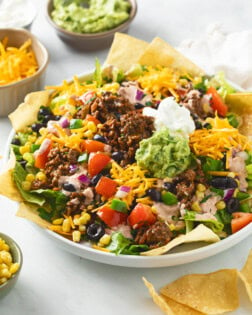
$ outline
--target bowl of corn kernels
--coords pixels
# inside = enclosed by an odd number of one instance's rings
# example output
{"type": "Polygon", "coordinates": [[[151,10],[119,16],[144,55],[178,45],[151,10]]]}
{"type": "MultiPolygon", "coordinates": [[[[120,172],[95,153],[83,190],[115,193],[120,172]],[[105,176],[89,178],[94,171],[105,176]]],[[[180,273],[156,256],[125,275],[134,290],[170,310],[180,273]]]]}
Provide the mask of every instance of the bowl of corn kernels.
{"type": "Polygon", "coordinates": [[[20,248],[16,242],[12,238],[5,234],[0,233],[0,298],[6,295],[13,288],[17,281],[22,265],[22,253],[20,248]]]}

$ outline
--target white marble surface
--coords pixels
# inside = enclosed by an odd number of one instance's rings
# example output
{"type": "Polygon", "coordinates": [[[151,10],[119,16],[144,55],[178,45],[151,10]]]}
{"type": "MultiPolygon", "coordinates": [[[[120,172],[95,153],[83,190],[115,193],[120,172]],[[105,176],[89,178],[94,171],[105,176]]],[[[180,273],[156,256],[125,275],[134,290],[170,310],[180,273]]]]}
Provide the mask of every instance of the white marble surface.
{"type": "MultiPolygon", "coordinates": [[[[188,273],[210,272],[222,268],[241,268],[251,247],[252,235],[239,244],[213,257],[201,261],[175,267],[151,269],[143,269],[125,268],[106,265],[82,259],[62,250],[25,220],[15,217],[16,204],[4,198],[0,197],[0,231],[8,234],[16,240],[23,250],[24,260],[23,268],[18,283],[11,293],[0,301],[0,315],[7,315],[77,315],[81,314],[126,315],[130,314],[139,315],[162,315],[161,311],[153,304],[141,279],[143,275],[158,288],[175,279],[188,273]]],[[[209,23],[220,22],[232,31],[252,28],[251,23],[252,2],[248,0],[214,0],[210,1],[194,0],[138,0],[139,9],[137,16],[130,29],[129,33],[139,38],[149,41],[155,36],[159,36],[176,46],[185,38],[198,38],[209,23]]],[[[103,62],[109,49],[104,49],[100,51],[85,53],[73,50],[60,41],[46,21],[44,14],[46,1],[34,1],[38,9],[38,15],[32,27],[31,31],[41,39],[48,49],[50,54],[50,64],[48,68],[46,84],[56,84],[76,74],[92,70],[95,56],[103,62]]],[[[11,128],[7,118],[0,118],[0,155],[3,153],[8,134],[11,128]]],[[[252,313],[252,307],[249,303],[242,286],[240,285],[242,307],[232,314],[248,315],[252,313]]]]}

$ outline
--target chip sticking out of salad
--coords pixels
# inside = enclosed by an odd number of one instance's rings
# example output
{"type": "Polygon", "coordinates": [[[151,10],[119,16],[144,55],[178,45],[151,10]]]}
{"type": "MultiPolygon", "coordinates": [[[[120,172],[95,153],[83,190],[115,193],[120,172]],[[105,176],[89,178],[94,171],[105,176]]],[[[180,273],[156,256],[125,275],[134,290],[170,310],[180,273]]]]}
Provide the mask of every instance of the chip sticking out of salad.
{"type": "MultiPolygon", "coordinates": [[[[237,91],[225,80],[223,73],[208,77],[195,65],[182,56],[162,40],[158,39],[146,46],[145,42],[138,41],[139,64],[135,63],[126,71],[112,65],[101,66],[97,60],[94,75],[85,79],[76,77],[70,82],[63,81],[62,86],[51,86],[45,91],[30,94],[15,112],[10,115],[15,132],[11,145],[12,155],[11,166],[0,175],[0,193],[21,203],[18,214],[76,242],[89,242],[93,248],[114,254],[131,255],[159,255],[180,244],[192,241],[216,242],[238,231],[252,222],[251,196],[252,180],[252,148],[248,133],[242,134],[239,127],[246,125],[245,114],[237,115],[230,111],[227,101],[232,104],[237,91]],[[159,55],[164,44],[162,55],[167,54],[166,63],[153,65],[154,55],[159,55]],[[198,236],[197,231],[204,231],[198,236]]],[[[109,60],[128,57],[119,53],[122,42],[116,34],[120,45],[116,51],[114,42],[109,60]]],[[[127,42],[129,46],[130,38],[127,34],[127,42]]]]}

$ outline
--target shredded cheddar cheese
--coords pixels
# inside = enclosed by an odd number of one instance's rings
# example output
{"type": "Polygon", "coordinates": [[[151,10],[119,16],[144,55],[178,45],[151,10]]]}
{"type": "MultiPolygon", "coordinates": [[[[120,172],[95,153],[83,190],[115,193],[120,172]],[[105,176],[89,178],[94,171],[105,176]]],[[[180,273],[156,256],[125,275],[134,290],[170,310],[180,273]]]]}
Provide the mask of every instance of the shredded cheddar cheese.
{"type": "Polygon", "coordinates": [[[190,146],[193,152],[198,156],[207,156],[217,160],[224,158],[224,152],[226,155],[226,167],[229,168],[229,159],[232,153],[232,149],[235,148],[242,150],[251,149],[251,143],[249,143],[248,138],[241,134],[240,134],[239,130],[235,128],[230,125],[227,119],[221,119],[217,116],[214,118],[208,118],[207,120],[211,125],[213,129],[203,129],[195,130],[190,136],[190,146]]]}
{"type": "MultiPolygon", "coordinates": [[[[144,195],[149,188],[154,187],[157,180],[156,178],[149,178],[145,177],[146,171],[141,169],[137,164],[133,164],[129,165],[125,168],[120,167],[116,162],[112,162],[111,173],[112,178],[119,184],[117,185],[122,185],[129,186],[131,189],[127,196],[121,199],[129,206],[130,206],[135,198],[140,198],[140,197],[144,195]]],[[[137,201],[147,204],[151,204],[151,200],[148,198],[142,198],[137,201]]]]}
{"type": "Polygon", "coordinates": [[[31,48],[31,43],[33,42],[29,38],[22,46],[18,48],[14,47],[7,47],[8,39],[6,36],[0,43],[0,86],[3,85],[9,84],[14,82],[19,81],[32,75],[38,70],[38,66],[35,55],[31,48]]]}

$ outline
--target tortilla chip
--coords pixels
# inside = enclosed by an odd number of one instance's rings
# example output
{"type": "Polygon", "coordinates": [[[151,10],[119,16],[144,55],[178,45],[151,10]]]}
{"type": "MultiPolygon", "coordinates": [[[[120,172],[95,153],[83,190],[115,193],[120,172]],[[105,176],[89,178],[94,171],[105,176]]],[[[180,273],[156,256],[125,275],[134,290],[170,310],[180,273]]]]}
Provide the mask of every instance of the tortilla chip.
{"type": "Polygon", "coordinates": [[[40,92],[35,92],[28,94],[25,98],[24,103],[20,104],[17,109],[8,116],[10,120],[15,131],[20,131],[26,127],[26,126],[31,124],[35,121],[37,120],[37,114],[40,107],[40,106],[45,105],[48,103],[49,97],[49,91],[38,91],[40,92]]]}
{"type": "Polygon", "coordinates": [[[158,295],[158,294],[155,290],[152,284],[148,282],[144,277],[142,278],[144,283],[148,289],[151,296],[155,304],[168,315],[206,315],[203,313],[198,311],[177,302],[169,298],[164,295],[158,295]]]}
{"type": "Polygon", "coordinates": [[[12,175],[13,169],[15,165],[16,161],[16,160],[15,156],[13,152],[10,152],[10,157],[3,171],[0,175],[0,194],[15,201],[21,202],[23,199],[16,186],[13,180],[12,175]]]}
{"type": "Polygon", "coordinates": [[[233,112],[241,117],[241,124],[239,127],[240,132],[245,135],[251,138],[252,138],[252,93],[234,93],[236,94],[231,94],[227,95],[226,100],[226,104],[227,102],[230,111],[233,112]]]}
{"type": "Polygon", "coordinates": [[[26,219],[35,223],[41,227],[46,228],[48,228],[52,225],[47,221],[42,219],[38,214],[37,210],[38,206],[30,203],[22,202],[19,205],[18,211],[17,211],[16,215],[19,217],[26,219]]]}
{"type": "Polygon", "coordinates": [[[220,238],[210,229],[204,225],[200,224],[194,229],[190,232],[184,235],[181,235],[171,241],[167,244],[161,247],[157,248],[141,253],[141,255],[146,256],[152,256],[161,255],[167,252],[173,248],[184,243],[198,242],[202,241],[211,243],[220,241],[220,238]]]}
{"type": "Polygon", "coordinates": [[[242,270],[238,273],[241,279],[244,283],[250,300],[252,303],[252,250],[250,250],[250,252],[246,262],[242,270]]]}
{"type": "Polygon", "coordinates": [[[234,310],[239,307],[239,300],[237,286],[238,274],[236,269],[223,269],[221,270],[207,274],[197,274],[187,275],[180,278],[162,288],[160,292],[164,295],[177,302],[207,314],[218,314],[234,310]]]}
{"type": "Polygon", "coordinates": [[[182,72],[185,72],[194,76],[200,76],[204,74],[204,71],[184,56],[174,48],[160,38],[156,37],[148,46],[139,59],[138,62],[143,65],[158,66],[156,65],[171,67],[182,72]]]}
{"type": "Polygon", "coordinates": [[[175,314],[164,299],[164,298],[159,295],[158,295],[153,286],[150,282],[148,282],[144,277],[142,278],[144,283],[148,289],[151,296],[154,302],[165,314],[170,315],[178,315],[176,314],[175,314]]]}
{"type": "Polygon", "coordinates": [[[129,70],[131,66],[137,63],[140,56],[145,50],[149,43],[146,42],[122,33],[115,33],[114,39],[104,65],[113,65],[124,71],[129,70]]]}

